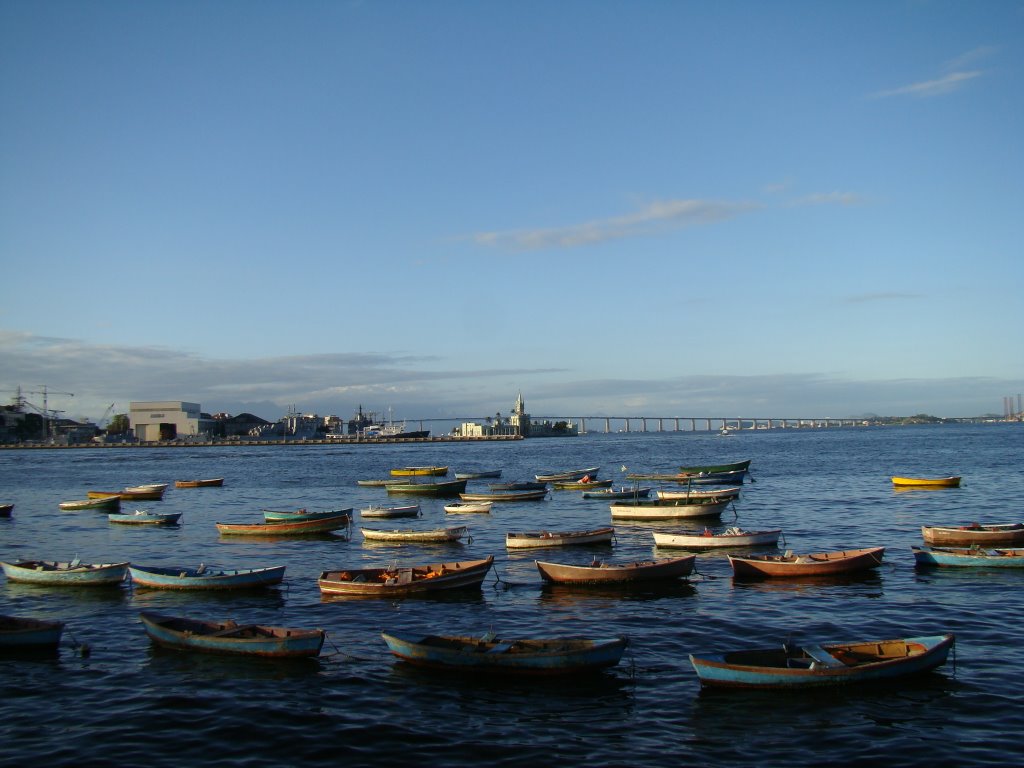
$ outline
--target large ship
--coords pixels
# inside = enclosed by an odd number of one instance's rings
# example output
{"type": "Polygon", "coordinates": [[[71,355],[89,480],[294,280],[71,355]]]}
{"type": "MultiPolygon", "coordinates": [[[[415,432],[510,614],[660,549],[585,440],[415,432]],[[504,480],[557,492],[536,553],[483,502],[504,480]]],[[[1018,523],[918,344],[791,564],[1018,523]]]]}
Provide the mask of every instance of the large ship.
{"type": "Polygon", "coordinates": [[[347,434],[367,438],[383,439],[392,438],[424,438],[429,437],[429,430],[408,430],[405,422],[397,423],[390,418],[386,421],[378,419],[375,412],[364,412],[360,404],[354,417],[347,422],[347,434]]]}

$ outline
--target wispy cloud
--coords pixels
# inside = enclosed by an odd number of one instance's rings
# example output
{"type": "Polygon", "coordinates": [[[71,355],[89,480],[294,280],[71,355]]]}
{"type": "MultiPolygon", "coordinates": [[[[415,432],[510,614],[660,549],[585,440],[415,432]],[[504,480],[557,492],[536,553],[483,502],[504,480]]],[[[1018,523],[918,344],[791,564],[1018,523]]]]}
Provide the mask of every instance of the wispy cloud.
{"type": "Polygon", "coordinates": [[[979,77],[984,73],[982,69],[971,68],[976,62],[994,54],[998,50],[991,46],[980,46],[949,61],[945,66],[946,73],[940,77],[880,91],[870,94],[869,98],[885,98],[903,96],[926,98],[948,94],[961,88],[970,81],[979,77]]]}
{"type": "Polygon", "coordinates": [[[733,218],[761,207],[758,203],[698,200],[671,200],[655,202],[634,213],[560,227],[477,233],[471,236],[472,240],[481,245],[521,251],[554,248],[571,248],[631,237],[649,235],[676,228],[713,223],[733,218]]]}

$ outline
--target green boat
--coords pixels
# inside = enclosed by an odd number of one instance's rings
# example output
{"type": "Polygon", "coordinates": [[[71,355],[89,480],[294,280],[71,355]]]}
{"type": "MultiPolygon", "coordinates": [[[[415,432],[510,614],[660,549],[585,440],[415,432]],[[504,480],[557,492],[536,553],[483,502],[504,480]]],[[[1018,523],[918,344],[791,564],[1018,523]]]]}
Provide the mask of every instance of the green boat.
{"type": "Polygon", "coordinates": [[[454,497],[465,491],[467,483],[466,479],[432,482],[428,481],[416,482],[405,482],[388,484],[385,488],[388,494],[415,495],[437,497],[454,497]]]}

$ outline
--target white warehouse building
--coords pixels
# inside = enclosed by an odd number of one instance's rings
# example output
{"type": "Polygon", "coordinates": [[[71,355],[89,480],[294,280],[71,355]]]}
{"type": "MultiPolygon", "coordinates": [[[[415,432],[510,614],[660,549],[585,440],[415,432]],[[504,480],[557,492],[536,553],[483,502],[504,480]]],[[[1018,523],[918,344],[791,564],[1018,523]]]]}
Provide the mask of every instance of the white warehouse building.
{"type": "Polygon", "coordinates": [[[129,417],[130,426],[138,440],[148,442],[174,440],[180,437],[199,434],[201,417],[200,404],[180,401],[142,401],[130,403],[129,417]]]}

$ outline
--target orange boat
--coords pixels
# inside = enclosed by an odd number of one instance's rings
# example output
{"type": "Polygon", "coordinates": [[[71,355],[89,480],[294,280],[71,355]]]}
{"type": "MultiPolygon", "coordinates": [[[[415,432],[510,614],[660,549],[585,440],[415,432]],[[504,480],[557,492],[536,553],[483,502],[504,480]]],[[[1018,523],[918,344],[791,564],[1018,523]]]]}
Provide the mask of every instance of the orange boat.
{"type": "Polygon", "coordinates": [[[805,555],[795,555],[788,551],[781,555],[768,554],[745,556],[728,556],[735,577],[744,578],[830,576],[847,574],[878,567],[881,563],[885,550],[884,546],[843,551],[814,553],[805,555]]]}
{"type": "Polygon", "coordinates": [[[960,487],[961,476],[951,476],[936,478],[917,478],[895,476],[891,477],[892,484],[898,488],[939,488],[960,487]]]}

